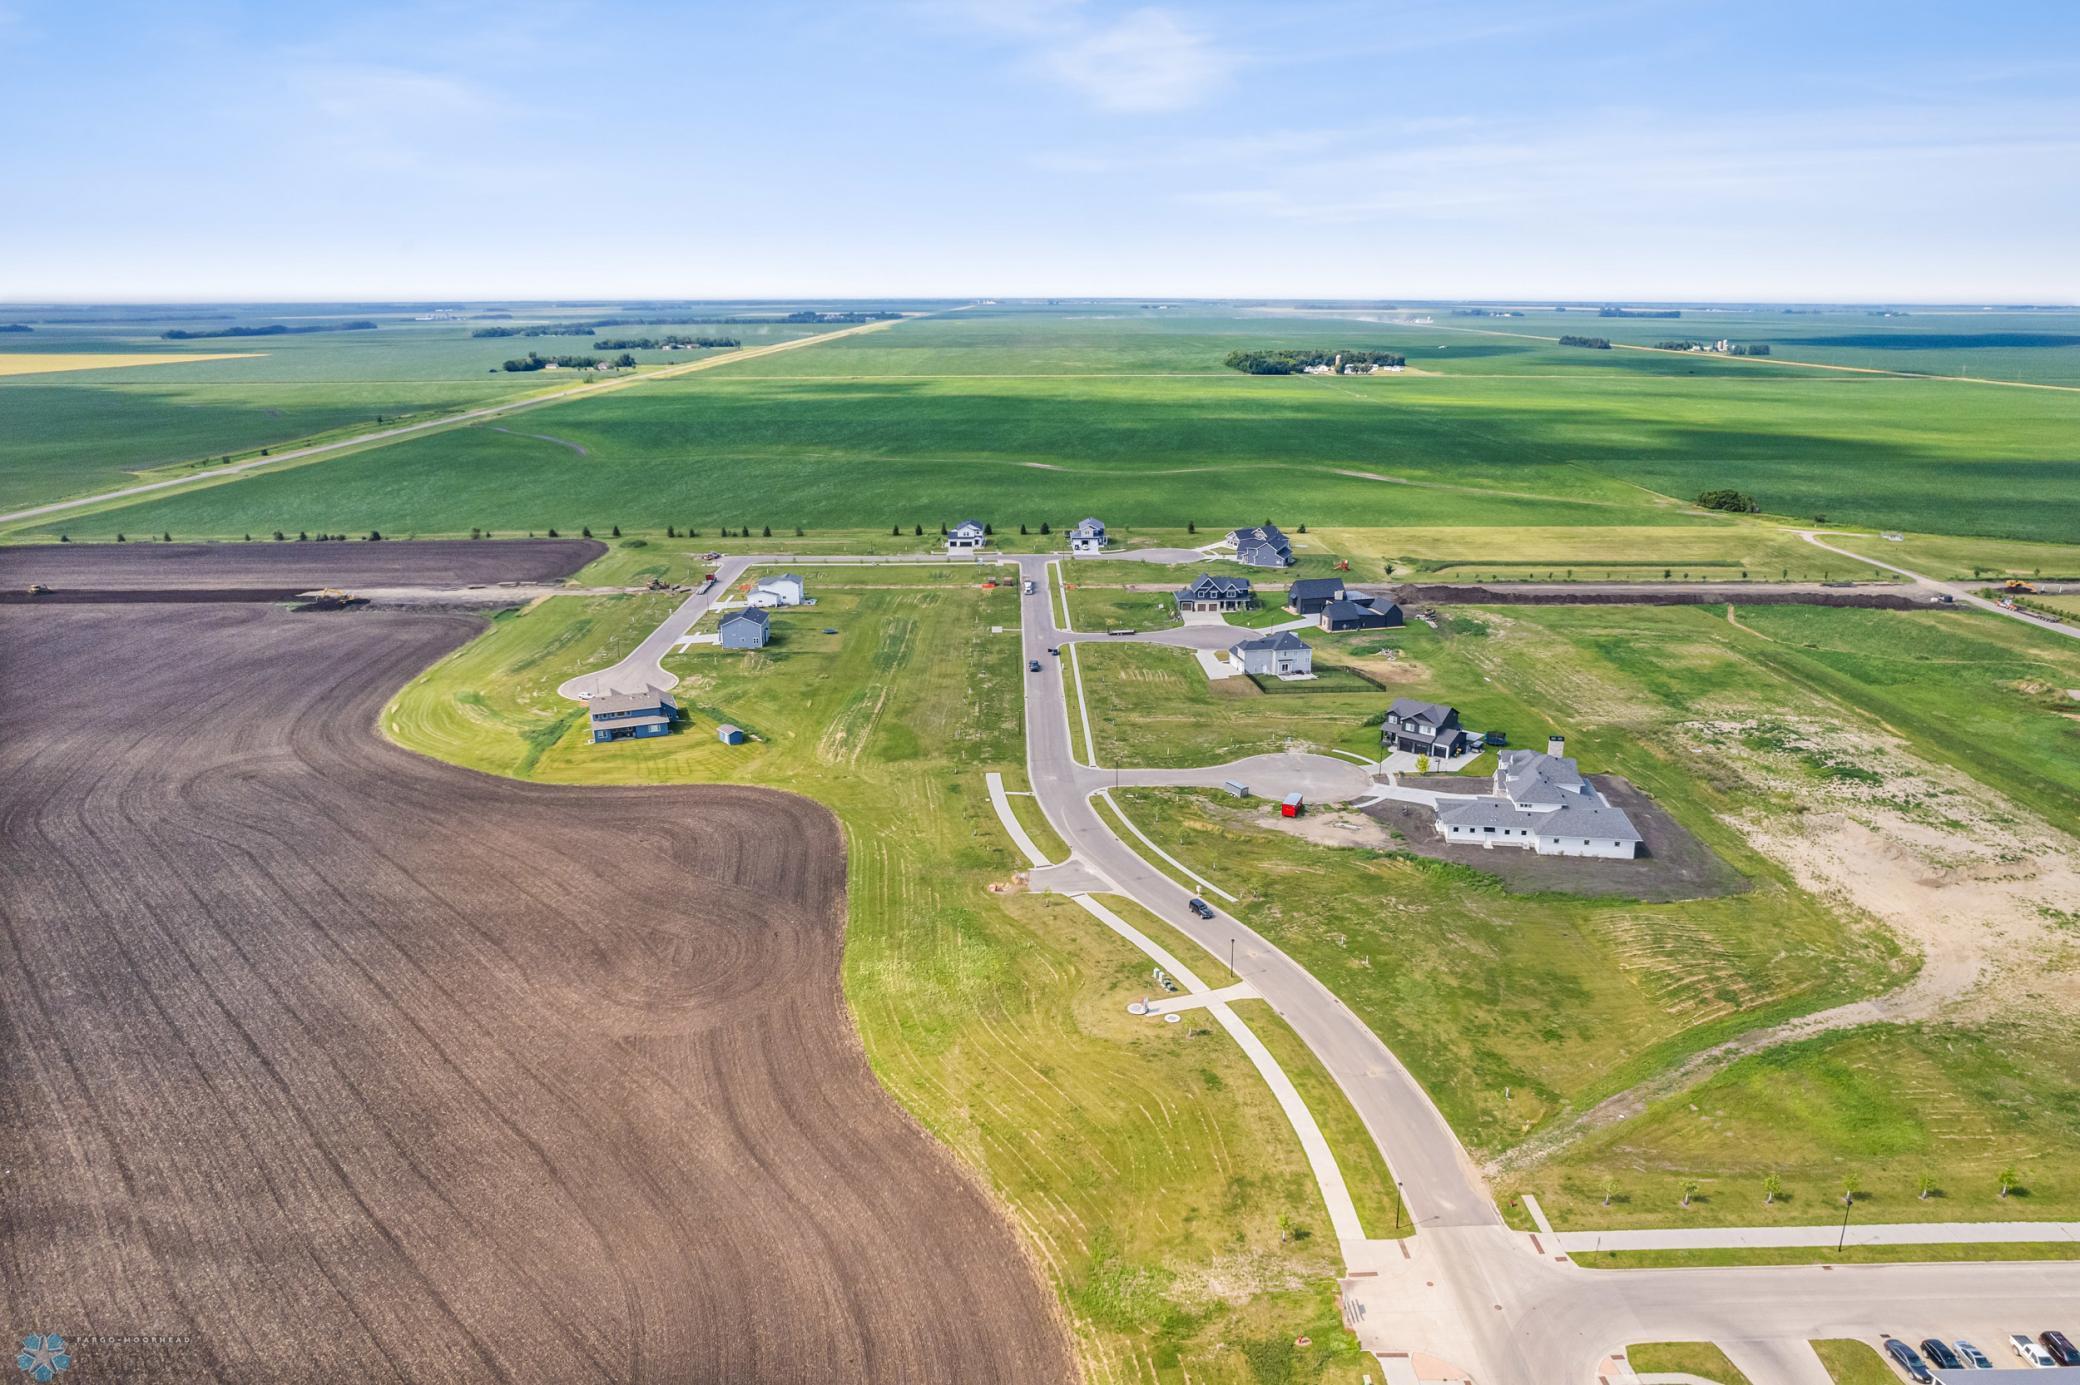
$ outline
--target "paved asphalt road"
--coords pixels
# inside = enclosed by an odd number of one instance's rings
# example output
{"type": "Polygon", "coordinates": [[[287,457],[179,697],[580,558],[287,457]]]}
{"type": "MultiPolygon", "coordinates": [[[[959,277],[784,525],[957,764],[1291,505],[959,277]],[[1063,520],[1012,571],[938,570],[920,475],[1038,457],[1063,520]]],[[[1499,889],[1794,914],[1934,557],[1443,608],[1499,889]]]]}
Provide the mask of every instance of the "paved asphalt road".
{"type": "Polygon", "coordinates": [[[1023,652],[1041,671],[1027,674],[1027,767],[1037,802],[1078,861],[1221,957],[1236,939],[1238,970],[1299,1033],[1352,1102],[1393,1169],[1420,1229],[1405,1257],[1398,1243],[1350,1242],[1343,1247],[1354,1268],[1366,1267],[1345,1289],[1366,1299],[1361,1339],[1368,1347],[1431,1350],[1472,1370],[1479,1385],[1589,1385],[1603,1356],[1631,1342],[1710,1339],[1723,1343],[1759,1385],[1823,1380],[1801,1343],[1812,1337],[1962,1334],[1988,1346],[2010,1331],[2080,1326],[2080,1262],[1609,1271],[1582,1270],[1503,1224],[1489,1192],[1438,1109],[1378,1037],[1298,964],[1226,912],[1201,921],[1185,909],[1189,894],[1116,837],[1088,796],[1111,782],[1112,773],[1078,763],[1071,735],[1065,661],[1046,650],[1093,637],[1060,631],[1049,596],[1045,557],[1021,557],[1018,568],[1037,590],[1023,600],[1023,652]]]}
{"type": "Polygon", "coordinates": [[[610,693],[637,693],[653,689],[666,690],[676,685],[678,677],[664,670],[660,660],[693,625],[730,591],[736,580],[756,560],[746,557],[719,560],[714,569],[717,579],[707,591],[695,591],[630,653],[611,667],[575,676],[559,686],[559,695],[579,702],[610,693]]]}

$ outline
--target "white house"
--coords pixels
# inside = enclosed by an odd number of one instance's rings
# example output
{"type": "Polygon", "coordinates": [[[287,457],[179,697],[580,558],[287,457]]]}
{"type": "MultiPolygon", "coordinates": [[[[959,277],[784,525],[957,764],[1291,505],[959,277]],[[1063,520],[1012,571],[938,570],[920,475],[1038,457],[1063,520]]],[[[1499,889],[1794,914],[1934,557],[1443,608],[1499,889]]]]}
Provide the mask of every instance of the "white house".
{"type": "Polygon", "coordinates": [[[1072,529],[1069,536],[1071,554],[1101,554],[1108,542],[1106,527],[1101,520],[1088,516],[1072,529]]]}
{"type": "Polygon", "coordinates": [[[971,552],[984,547],[987,541],[987,526],[982,522],[969,519],[954,525],[946,535],[945,546],[948,553],[971,552]]]}
{"type": "Polygon", "coordinates": [[[1312,648],[1290,631],[1282,631],[1275,634],[1242,641],[1231,647],[1230,657],[1239,664],[1245,673],[1289,678],[1306,677],[1312,674],[1312,648]]]}
{"type": "Polygon", "coordinates": [[[747,599],[747,605],[755,607],[795,607],[805,604],[806,597],[804,578],[794,574],[784,574],[759,580],[747,599]]]}
{"type": "Polygon", "coordinates": [[[1557,736],[1549,741],[1549,754],[1523,749],[1502,751],[1493,780],[1493,794],[1463,797],[1440,795],[1436,811],[1436,829],[1446,840],[1486,847],[1509,846],[1530,849],[1542,854],[1630,859],[1639,856],[1643,839],[1624,811],[1612,805],[1580,774],[1575,760],[1561,754],[1565,743],[1557,736]]]}

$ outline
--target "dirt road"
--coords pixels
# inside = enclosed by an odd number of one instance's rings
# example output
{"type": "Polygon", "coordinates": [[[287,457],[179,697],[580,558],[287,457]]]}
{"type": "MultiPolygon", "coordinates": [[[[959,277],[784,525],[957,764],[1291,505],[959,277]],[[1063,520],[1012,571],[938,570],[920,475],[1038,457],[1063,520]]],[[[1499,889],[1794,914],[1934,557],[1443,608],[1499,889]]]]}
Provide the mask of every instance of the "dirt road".
{"type": "Polygon", "coordinates": [[[0,609],[0,1083],[0,1317],[72,1338],[79,1371],[134,1380],[1065,1380],[1073,1370],[1054,1304],[993,1207],[874,1083],[839,989],[845,863],[834,820],[807,799],[742,788],[578,789],[500,781],[422,760],[378,739],[374,718],[391,691],[481,626],[470,618],[367,612],[332,616],[216,604],[0,609]]]}

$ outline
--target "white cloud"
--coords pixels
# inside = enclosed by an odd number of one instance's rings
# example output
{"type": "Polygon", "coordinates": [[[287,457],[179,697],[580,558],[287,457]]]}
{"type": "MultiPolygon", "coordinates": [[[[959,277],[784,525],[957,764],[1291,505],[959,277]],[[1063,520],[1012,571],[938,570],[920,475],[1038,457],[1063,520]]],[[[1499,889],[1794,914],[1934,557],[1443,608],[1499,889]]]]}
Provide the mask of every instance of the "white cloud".
{"type": "Polygon", "coordinates": [[[1071,89],[1099,109],[1127,113],[1173,111],[1198,104],[1223,84],[1238,65],[1238,58],[1174,9],[1160,6],[1139,7],[1110,17],[1079,0],[984,0],[980,3],[931,4],[926,9],[961,24],[994,32],[1026,49],[1023,64],[1027,71],[1071,89]]]}
{"type": "Polygon", "coordinates": [[[1102,109],[1125,112],[1173,111],[1197,104],[1222,83],[1234,68],[1234,59],[1167,9],[1148,8],[1132,12],[1114,22],[1086,29],[1071,38],[1048,45],[1037,58],[1042,71],[1078,91],[1102,109]]]}

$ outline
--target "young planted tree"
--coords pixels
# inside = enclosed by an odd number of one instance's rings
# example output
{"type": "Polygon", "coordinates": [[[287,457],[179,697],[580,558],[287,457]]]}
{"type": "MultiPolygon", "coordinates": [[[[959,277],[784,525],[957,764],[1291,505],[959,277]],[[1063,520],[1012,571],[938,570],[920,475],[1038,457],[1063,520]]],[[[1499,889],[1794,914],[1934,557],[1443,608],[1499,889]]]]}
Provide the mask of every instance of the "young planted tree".
{"type": "Polygon", "coordinates": [[[2011,1164],[2003,1167],[1998,1173],[1999,1195],[2002,1199],[2007,1198],[2012,1190],[2019,1185],[2019,1170],[2011,1164]]]}
{"type": "Polygon", "coordinates": [[[1780,1178],[1775,1172],[1765,1175],[1762,1184],[1764,1195],[1764,1206],[1771,1206],[1783,1190],[1783,1185],[1780,1178]]]}
{"type": "Polygon", "coordinates": [[[1048,522],[1044,521],[1040,524],[1039,531],[1040,535],[1045,536],[1050,534],[1051,530],[1048,522]]]}
{"type": "Polygon", "coordinates": [[[1616,1183],[1613,1177],[1606,1175],[1600,1182],[1601,1205],[1607,1208],[1610,1204],[1616,1190],[1616,1183]]]}
{"type": "Polygon", "coordinates": [[[1927,1200],[1939,1191],[1939,1185],[1933,1174],[1923,1173],[1918,1180],[1918,1199],[1927,1200]]]}
{"type": "Polygon", "coordinates": [[[1196,522],[1188,520],[1187,529],[1187,534],[1196,534],[1196,522]]]}
{"type": "Polygon", "coordinates": [[[1680,1206],[1685,1209],[1689,1208],[1693,1199],[1699,1191],[1699,1183],[1693,1179],[1686,1179],[1682,1184],[1682,1194],[1680,1206]]]}
{"type": "Polygon", "coordinates": [[[622,537],[618,524],[611,527],[611,537],[618,538],[622,537]]]}

